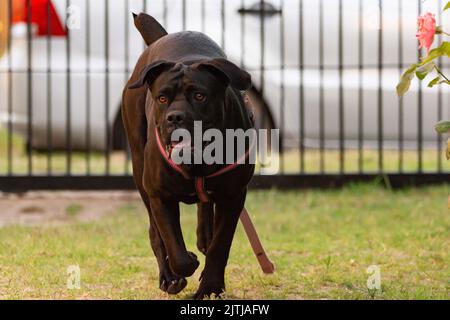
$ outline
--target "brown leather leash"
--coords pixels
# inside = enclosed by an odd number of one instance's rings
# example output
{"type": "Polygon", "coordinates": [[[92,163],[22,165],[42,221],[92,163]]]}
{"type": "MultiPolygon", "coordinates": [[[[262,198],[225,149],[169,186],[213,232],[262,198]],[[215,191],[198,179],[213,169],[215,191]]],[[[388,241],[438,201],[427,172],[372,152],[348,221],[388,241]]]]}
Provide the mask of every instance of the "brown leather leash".
{"type": "Polygon", "coordinates": [[[259,263],[262,270],[265,274],[270,274],[274,273],[275,267],[266,254],[259,238],[257,232],[245,207],[244,207],[241,213],[240,218],[241,222],[243,226],[252,248],[255,255],[259,263]]]}

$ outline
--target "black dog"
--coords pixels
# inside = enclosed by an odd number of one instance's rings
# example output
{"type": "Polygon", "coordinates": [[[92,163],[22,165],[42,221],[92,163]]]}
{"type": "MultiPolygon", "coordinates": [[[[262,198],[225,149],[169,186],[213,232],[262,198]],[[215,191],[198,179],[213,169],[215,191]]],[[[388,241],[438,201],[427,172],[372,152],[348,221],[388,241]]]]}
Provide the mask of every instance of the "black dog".
{"type": "Polygon", "coordinates": [[[131,150],[134,179],[149,213],[151,246],[156,256],[160,272],[160,289],[173,295],[179,292],[188,284],[185,278],[191,276],[200,264],[194,253],[187,251],[183,238],[180,223],[179,201],[190,204],[198,203],[197,247],[207,258],[201,277],[201,283],[193,298],[201,299],[212,294],[220,295],[225,290],[224,273],[237,223],[246,198],[247,186],[254,173],[254,165],[247,163],[235,166],[230,170],[224,170],[226,165],[209,165],[203,164],[174,166],[170,161],[170,150],[176,142],[171,141],[171,134],[175,128],[185,128],[192,133],[194,121],[202,121],[203,129],[216,128],[222,132],[226,129],[248,129],[252,127],[252,120],[247,111],[240,91],[248,89],[251,85],[250,75],[229,61],[220,47],[204,34],[196,32],[181,32],[168,35],[162,26],[152,17],[143,13],[134,16],[135,24],[148,46],[139,59],[132,75],[123,92],[122,115],[131,150]],[[221,169],[223,174],[215,175],[221,169]]]}

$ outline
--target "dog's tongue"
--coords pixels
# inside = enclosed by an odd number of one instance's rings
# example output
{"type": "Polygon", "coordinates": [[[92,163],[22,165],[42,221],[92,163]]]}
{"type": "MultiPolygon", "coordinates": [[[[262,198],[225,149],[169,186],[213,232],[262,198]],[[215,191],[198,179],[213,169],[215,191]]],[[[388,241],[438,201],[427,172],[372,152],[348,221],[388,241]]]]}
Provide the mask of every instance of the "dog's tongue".
{"type": "Polygon", "coordinates": [[[169,156],[170,158],[172,156],[172,152],[175,152],[180,153],[183,149],[187,148],[189,149],[191,148],[191,144],[190,141],[186,141],[176,142],[172,141],[170,145],[170,149],[169,156]]]}
{"type": "Polygon", "coordinates": [[[181,148],[190,147],[190,145],[191,145],[189,141],[176,142],[172,141],[171,144],[172,149],[177,148],[181,148]]]}

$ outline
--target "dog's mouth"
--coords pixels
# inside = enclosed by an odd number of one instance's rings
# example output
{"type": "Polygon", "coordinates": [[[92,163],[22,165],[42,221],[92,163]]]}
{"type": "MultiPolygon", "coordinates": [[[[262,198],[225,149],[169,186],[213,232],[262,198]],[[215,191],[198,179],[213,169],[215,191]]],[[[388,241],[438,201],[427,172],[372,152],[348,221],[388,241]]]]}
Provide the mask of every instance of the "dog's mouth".
{"type": "Polygon", "coordinates": [[[208,141],[203,141],[200,145],[200,147],[197,147],[194,143],[193,145],[189,139],[185,140],[181,139],[179,140],[173,140],[166,144],[165,149],[166,155],[170,160],[175,152],[176,153],[178,157],[184,157],[185,153],[188,153],[192,158],[197,153],[201,155],[205,147],[209,145],[212,142],[208,141]]]}
{"type": "Polygon", "coordinates": [[[191,151],[193,148],[190,141],[184,141],[181,139],[177,141],[175,140],[170,141],[166,146],[165,150],[168,158],[171,158],[174,151],[178,152],[181,156],[183,152],[187,151],[191,151]]]}

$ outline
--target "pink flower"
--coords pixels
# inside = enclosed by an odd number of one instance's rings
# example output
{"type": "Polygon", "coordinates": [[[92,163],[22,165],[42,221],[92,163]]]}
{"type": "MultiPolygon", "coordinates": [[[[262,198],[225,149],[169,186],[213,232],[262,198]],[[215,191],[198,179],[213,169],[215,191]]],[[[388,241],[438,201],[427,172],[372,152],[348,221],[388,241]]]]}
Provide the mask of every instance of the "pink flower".
{"type": "Polygon", "coordinates": [[[427,51],[427,55],[429,53],[431,45],[432,45],[436,31],[436,24],[435,15],[431,13],[427,13],[418,17],[417,21],[418,27],[418,33],[415,35],[419,42],[419,49],[425,47],[427,51]]]}

